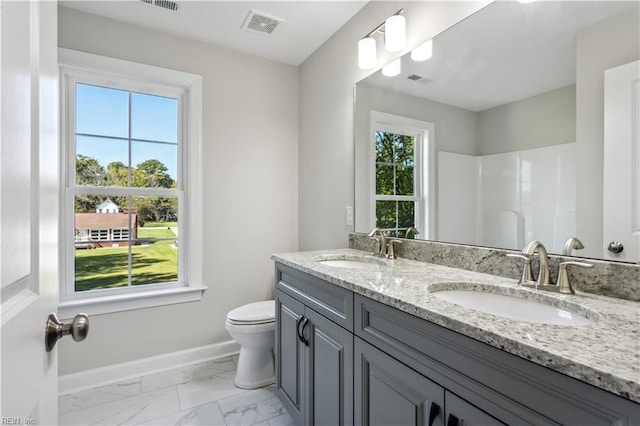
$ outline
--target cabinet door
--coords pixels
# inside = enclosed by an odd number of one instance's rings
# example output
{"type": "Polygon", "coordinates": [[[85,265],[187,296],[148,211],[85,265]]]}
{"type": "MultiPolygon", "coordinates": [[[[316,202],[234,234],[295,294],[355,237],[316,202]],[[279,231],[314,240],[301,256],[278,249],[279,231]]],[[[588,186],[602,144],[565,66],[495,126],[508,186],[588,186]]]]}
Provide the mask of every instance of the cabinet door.
{"type": "Polygon", "coordinates": [[[444,389],[440,386],[386,354],[356,337],[354,341],[354,382],[355,386],[354,399],[354,410],[355,424],[362,425],[443,425],[444,389]]]}
{"type": "Polygon", "coordinates": [[[462,399],[447,391],[445,395],[446,405],[446,426],[483,426],[504,425],[504,424],[488,414],[462,399]]]}
{"type": "Polygon", "coordinates": [[[321,425],[353,425],[353,335],[349,332],[311,309],[306,308],[305,317],[309,319],[310,326],[305,331],[305,335],[309,336],[309,371],[311,398],[308,424],[321,425]]]}
{"type": "Polygon", "coordinates": [[[298,336],[298,327],[302,325],[300,321],[303,317],[304,311],[304,305],[280,291],[276,291],[276,339],[274,351],[276,363],[276,394],[289,413],[297,424],[304,424],[307,410],[306,372],[307,368],[306,346],[302,343],[298,336]]]}

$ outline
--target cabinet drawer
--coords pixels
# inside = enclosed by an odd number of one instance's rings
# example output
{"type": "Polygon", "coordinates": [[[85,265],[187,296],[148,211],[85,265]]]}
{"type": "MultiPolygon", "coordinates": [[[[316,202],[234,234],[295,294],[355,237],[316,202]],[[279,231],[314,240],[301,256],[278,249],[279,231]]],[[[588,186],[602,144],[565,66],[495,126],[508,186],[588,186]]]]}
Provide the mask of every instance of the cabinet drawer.
{"type": "Polygon", "coordinates": [[[307,305],[317,312],[346,329],[353,332],[353,293],[350,291],[318,278],[276,262],[276,288],[307,305]]]}

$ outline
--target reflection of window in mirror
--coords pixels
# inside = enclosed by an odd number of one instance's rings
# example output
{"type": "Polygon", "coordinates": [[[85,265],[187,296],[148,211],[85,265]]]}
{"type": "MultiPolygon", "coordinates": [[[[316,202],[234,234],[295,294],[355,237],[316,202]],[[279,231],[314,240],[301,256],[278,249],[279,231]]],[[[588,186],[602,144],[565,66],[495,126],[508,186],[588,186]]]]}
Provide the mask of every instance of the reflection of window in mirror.
{"type": "Polygon", "coordinates": [[[372,187],[371,208],[372,227],[378,227],[393,237],[404,237],[408,228],[415,227],[423,234],[428,235],[430,227],[428,225],[431,214],[430,209],[433,205],[429,201],[431,179],[429,147],[432,143],[433,124],[382,113],[372,112],[371,119],[371,134],[373,145],[371,175],[372,187]]]}

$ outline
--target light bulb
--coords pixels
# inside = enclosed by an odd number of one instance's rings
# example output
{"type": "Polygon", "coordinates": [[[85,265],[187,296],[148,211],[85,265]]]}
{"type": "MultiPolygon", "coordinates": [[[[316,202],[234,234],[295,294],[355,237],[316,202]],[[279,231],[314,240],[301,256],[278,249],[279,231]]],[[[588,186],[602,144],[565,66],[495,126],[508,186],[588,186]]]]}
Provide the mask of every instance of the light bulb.
{"type": "Polygon", "coordinates": [[[362,39],[358,42],[358,65],[360,69],[371,69],[376,67],[377,63],[377,56],[376,41],[371,37],[367,37],[362,39]]]}
{"type": "Polygon", "coordinates": [[[384,76],[391,77],[399,75],[401,71],[401,58],[398,58],[384,67],[382,69],[382,73],[384,76]]]}
{"type": "Polygon", "coordinates": [[[385,47],[387,51],[392,52],[400,51],[406,47],[406,21],[404,16],[400,15],[393,15],[385,20],[385,47]]]}
{"type": "Polygon", "coordinates": [[[415,61],[425,61],[431,58],[433,53],[433,43],[432,38],[422,44],[411,51],[411,59],[415,61]]]}

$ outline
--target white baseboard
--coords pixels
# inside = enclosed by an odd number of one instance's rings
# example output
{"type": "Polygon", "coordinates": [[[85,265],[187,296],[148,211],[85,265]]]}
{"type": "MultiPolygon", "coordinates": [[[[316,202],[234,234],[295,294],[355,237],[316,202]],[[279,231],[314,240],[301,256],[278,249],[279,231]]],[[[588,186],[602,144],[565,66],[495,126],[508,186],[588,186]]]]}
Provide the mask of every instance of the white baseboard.
{"type": "Polygon", "coordinates": [[[95,387],[113,383],[163,371],[182,367],[188,365],[233,355],[239,352],[240,346],[233,340],[194,348],[131,361],[127,362],[60,376],[58,380],[59,396],[95,387]]]}

